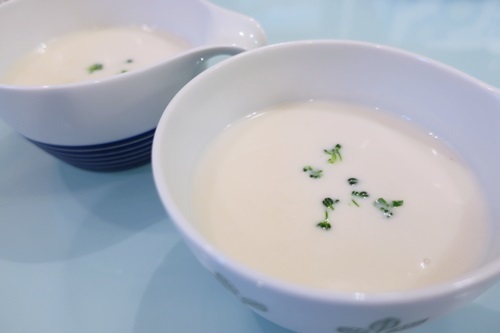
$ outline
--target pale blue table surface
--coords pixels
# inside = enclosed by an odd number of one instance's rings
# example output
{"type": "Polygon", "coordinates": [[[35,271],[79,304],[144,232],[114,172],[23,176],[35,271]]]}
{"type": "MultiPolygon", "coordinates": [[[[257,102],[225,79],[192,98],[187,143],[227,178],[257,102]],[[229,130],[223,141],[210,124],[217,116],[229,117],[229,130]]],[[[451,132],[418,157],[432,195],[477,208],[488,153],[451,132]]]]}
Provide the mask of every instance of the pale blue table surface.
{"type": "MultiPolygon", "coordinates": [[[[219,285],[197,262],[180,239],[162,206],[155,190],[150,165],[120,173],[95,173],[83,171],[64,164],[45,154],[12,131],[0,120],[0,333],[154,333],[158,332],[221,333],[281,333],[290,332],[255,315],[219,285]]],[[[362,40],[395,46],[430,57],[453,66],[493,86],[500,87],[500,1],[470,0],[466,1],[270,0],[215,0],[218,4],[254,17],[263,25],[270,43],[304,39],[322,39],[326,38],[362,40]]],[[[500,283],[474,302],[444,317],[414,329],[411,333],[500,333],[500,283]]]]}

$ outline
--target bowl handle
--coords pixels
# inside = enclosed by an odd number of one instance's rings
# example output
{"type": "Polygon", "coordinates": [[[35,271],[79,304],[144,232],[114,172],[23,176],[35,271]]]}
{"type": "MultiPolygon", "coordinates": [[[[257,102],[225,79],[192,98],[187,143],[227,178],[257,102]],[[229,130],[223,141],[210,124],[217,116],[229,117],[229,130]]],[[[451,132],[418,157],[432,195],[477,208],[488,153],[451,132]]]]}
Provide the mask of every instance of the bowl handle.
{"type": "Polygon", "coordinates": [[[211,15],[211,24],[209,32],[211,44],[215,46],[227,46],[236,47],[245,50],[250,50],[267,44],[267,37],[262,27],[255,19],[236,12],[225,9],[207,1],[206,5],[211,15]]]}

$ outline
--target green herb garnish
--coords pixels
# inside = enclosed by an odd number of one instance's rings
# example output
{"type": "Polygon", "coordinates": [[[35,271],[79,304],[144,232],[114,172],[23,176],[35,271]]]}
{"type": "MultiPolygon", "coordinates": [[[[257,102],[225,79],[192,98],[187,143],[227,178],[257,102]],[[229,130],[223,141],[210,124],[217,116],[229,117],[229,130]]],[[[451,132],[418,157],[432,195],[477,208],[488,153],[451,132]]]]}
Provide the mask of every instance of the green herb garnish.
{"type": "Polygon", "coordinates": [[[322,201],[323,205],[327,208],[331,208],[329,209],[334,210],[334,205],[340,201],[337,199],[332,199],[328,197],[322,201]]]}
{"type": "Polygon", "coordinates": [[[353,186],[357,184],[358,183],[358,179],[356,178],[350,178],[346,181],[348,181],[349,185],[353,186]]]}
{"type": "Polygon", "coordinates": [[[336,144],[334,148],[330,149],[331,150],[324,149],[324,152],[329,155],[330,155],[330,159],[329,157],[328,161],[331,165],[332,164],[336,163],[338,161],[342,161],[342,156],[340,152],[340,149],[343,147],[339,144],[336,144]]]}
{"type": "Polygon", "coordinates": [[[403,206],[404,202],[403,200],[395,200],[390,202],[392,203],[388,203],[384,198],[378,198],[378,199],[374,201],[374,206],[380,210],[386,218],[389,218],[393,216],[393,213],[392,208],[403,206]]]}
{"type": "MultiPolygon", "coordinates": [[[[403,200],[395,200],[389,201],[380,197],[373,202],[373,204],[387,219],[394,215],[393,209],[403,206],[404,202],[403,200]]],[[[316,226],[324,230],[330,230],[332,227],[332,223],[330,222],[329,215],[330,210],[335,212],[336,205],[341,201],[338,199],[333,199],[330,197],[326,197],[322,201],[324,208],[324,219],[317,223],[316,226]]],[[[342,156],[341,151],[342,147],[340,144],[336,144],[331,150],[323,149],[324,153],[329,154],[328,163],[333,164],[342,161],[342,156]]],[[[365,191],[351,190],[351,201],[348,205],[354,204],[356,207],[360,207],[360,200],[368,198],[371,196],[365,191]]],[[[303,172],[307,173],[310,178],[321,178],[323,175],[323,170],[319,169],[316,169],[309,165],[303,167],[303,172]]],[[[348,186],[358,186],[359,182],[358,178],[352,177],[347,179],[348,186]]]]}
{"type": "Polygon", "coordinates": [[[92,65],[87,68],[87,71],[91,74],[96,71],[101,70],[103,69],[103,65],[100,63],[96,63],[92,65]]]}
{"type": "MultiPolygon", "coordinates": [[[[352,197],[358,197],[363,199],[369,197],[369,194],[365,191],[360,191],[362,192],[356,191],[352,191],[351,194],[352,197]]],[[[353,198],[351,201],[358,207],[360,207],[360,206],[357,201],[353,198]]]]}
{"type": "Polygon", "coordinates": [[[331,224],[329,220],[329,216],[328,209],[335,210],[334,205],[340,201],[337,199],[333,199],[329,197],[328,197],[324,199],[323,199],[322,203],[325,208],[325,216],[323,220],[316,224],[319,228],[326,230],[330,230],[331,228],[331,224]]]}
{"type": "Polygon", "coordinates": [[[314,169],[310,166],[305,166],[303,169],[304,172],[308,173],[310,178],[312,178],[316,179],[321,177],[323,172],[323,170],[318,169],[314,169]]]}
{"type": "Polygon", "coordinates": [[[316,225],[322,229],[326,230],[330,230],[331,229],[331,225],[329,221],[329,217],[328,212],[329,211],[325,210],[325,218],[316,225]]]}
{"type": "Polygon", "coordinates": [[[395,200],[397,201],[392,201],[392,206],[395,207],[399,207],[403,205],[404,203],[404,201],[402,200],[395,200]]]}
{"type": "Polygon", "coordinates": [[[359,192],[357,191],[353,191],[352,190],[351,195],[354,196],[362,198],[366,198],[370,196],[369,195],[367,192],[363,191],[359,192]]]}

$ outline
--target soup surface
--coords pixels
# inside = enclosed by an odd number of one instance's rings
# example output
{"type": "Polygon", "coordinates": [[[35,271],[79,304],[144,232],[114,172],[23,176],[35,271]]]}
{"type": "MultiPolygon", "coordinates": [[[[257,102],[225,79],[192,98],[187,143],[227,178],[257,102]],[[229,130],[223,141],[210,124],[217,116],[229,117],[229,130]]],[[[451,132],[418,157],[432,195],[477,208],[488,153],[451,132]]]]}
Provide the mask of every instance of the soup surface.
{"type": "Polygon", "coordinates": [[[334,102],[313,101],[283,105],[261,111],[231,125],[211,144],[199,163],[193,191],[199,228],[220,250],[255,270],[281,280],[310,287],[337,291],[380,292],[412,289],[452,279],[478,264],[484,255],[488,244],[488,215],[481,192],[471,172],[450,149],[437,139],[407,121],[373,108],[334,102]]]}
{"type": "Polygon", "coordinates": [[[98,80],[155,64],[184,51],[189,47],[188,43],[171,35],[144,27],[111,27],[109,28],[97,28],[71,33],[41,44],[34,50],[20,59],[11,69],[4,78],[3,83],[15,85],[55,85],[86,81],[98,80]]]}

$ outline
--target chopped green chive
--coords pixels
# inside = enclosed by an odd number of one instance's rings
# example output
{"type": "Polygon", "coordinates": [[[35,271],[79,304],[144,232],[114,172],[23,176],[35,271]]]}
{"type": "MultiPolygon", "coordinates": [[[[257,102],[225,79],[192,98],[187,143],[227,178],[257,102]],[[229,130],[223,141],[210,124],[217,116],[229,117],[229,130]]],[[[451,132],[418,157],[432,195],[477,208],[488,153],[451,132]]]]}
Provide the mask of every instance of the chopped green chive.
{"type": "MultiPolygon", "coordinates": [[[[351,194],[352,197],[356,197],[364,199],[365,198],[369,197],[368,193],[364,191],[359,192],[357,191],[352,191],[351,194]]],[[[357,206],[358,207],[360,207],[359,203],[353,198],[351,200],[353,204],[357,206]]]]}
{"type": "Polygon", "coordinates": [[[331,165],[332,164],[336,163],[338,161],[342,161],[342,156],[340,152],[340,149],[343,147],[339,144],[336,144],[334,148],[330,149],[331,150],[324,149],[324,152],[329,155],[330,155],[330,159],[329,157],[328,161],[331,165]]]}
{"type": "MultiPolygon", "coordinates": [[[[373,205],[382,213],[384,217],[389,218],[394,215],[393,210],[394,208],[403,206],[404,202],[403,200],[395,200],[389,201],[381,197],[373,201],[373,205]]],[[[324,230],[330,230],[332,227],[329,217],[329,210],[334,211],[336,207],[336,204],[341,201],[338,199],[334,199],[327,197],[322,200],[324,208],[324,219],[317,223],[316,226],[324,230]]],[[[342,147],[340,144],[336,144],[331,150],[324,149],[323,152],[329,155],[328,163],[331,164],[342,161],[342,156],[341,151],[342,147]]],[[[371,196],[365,191],[351,191],[351,202],[355,207],[360,207],[360,203],[359,199],[365,199],[371,196]]],[[[321,178],[323,175],[323,170],[314,168],[307,164],[302,170],[309,175],[310,178],[321,178]]],[[[349,186],[356,186],[359,182],[358,178],[351,177],[346,180],[349,186]]]]}
{"type": "Polygon", "coordinates": [[[359,182],[357,178],[350,178],[346,181],[348,181],[349,185],[353,186],[357,184],[359,182]]]}
{"type": "Polygon", "coordinates": [[[103,69],[103,65],[99,63],[96,63],[92,65],[87,68],[87,71],[91,74],[96,71],[101,70],[103,69]]]}
{"type": "Polygon", "coordinates": [[[379,209],[386,218],[389,218],[393,216],[393,213],[392,208],[399,207],[403,205],[404,204],[404,200],[397,200],[393,201],[389,204],[384,198],[378,198],[378,199],[374,201],[374,206],[379,209]]]}
{"type": "Polygon", "coordinates": [[[318,169],[314,169],[310,166],[305,166],[302,171],[308,173],[310,178],[312,178],[316,179],[321,177],[323,172],[323,170],[318,169]]]}
{"type": "Polygon", "coordinates": [[[325,210],[325,218],[317,224],[317,226],[324,230],[329,230],[331,229],[331,225],[329,221],[329,217],[328,212],[329,211],[325,210]]]}
{"type": "Polygon", "coordinates": [[[402,200],[395,200],[397,201],[392,201],[392,206],[395,207],[399,207],[403,205],[404,203],[404,201],[402,200]]]}
{"type": "Polygon", "coordinates": [[[328,197],[322,201],[323,205],[327,208],[331,208],[329,209],[334,210],[334,205],[340,201],[337,199],[332,199],[328,197]]]}
{"type": "Polygon", "coordinates": [[[359,192],[357,191],[353,191],[352,190],[351,195],[354,196],[362,198],[366,198],[370,196],[369,195],[367,192],[363,191],[359,192]]]}

